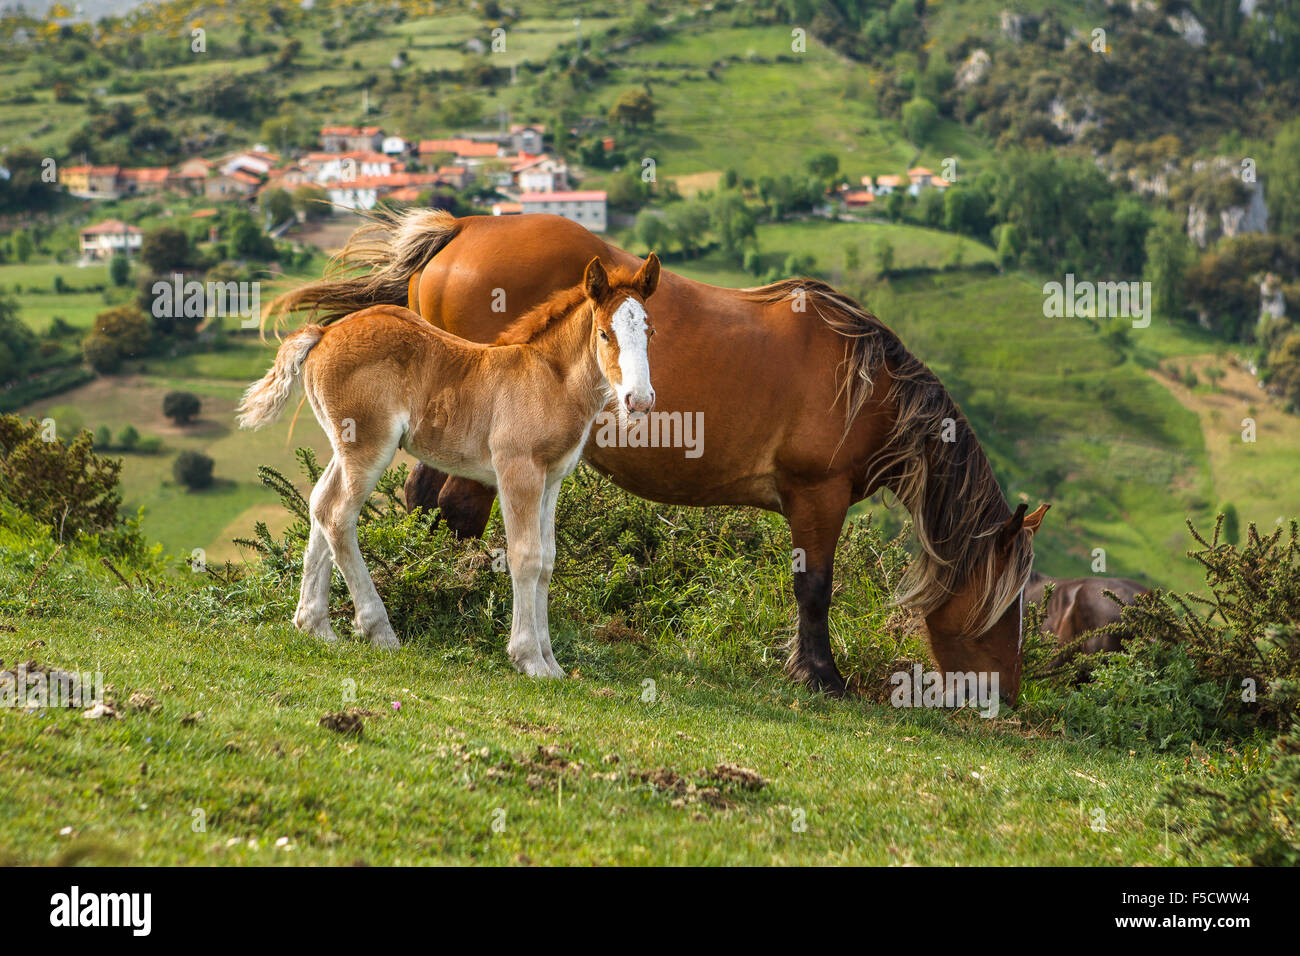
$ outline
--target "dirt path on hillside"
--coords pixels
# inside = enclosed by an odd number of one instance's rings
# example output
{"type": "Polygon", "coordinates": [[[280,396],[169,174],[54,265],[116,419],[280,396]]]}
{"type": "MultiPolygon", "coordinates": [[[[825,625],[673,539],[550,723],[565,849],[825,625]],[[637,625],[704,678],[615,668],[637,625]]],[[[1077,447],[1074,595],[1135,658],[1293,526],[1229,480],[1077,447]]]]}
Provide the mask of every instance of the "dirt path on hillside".
{"type": "Polygon", "coordinates": [[[1256,377],[1235,362],[1206,355],[1173,358],[1163,361],[1160,369],[1148,372],[1184,406],[1198,416],[1205,442],[1216,499],[1210,504],[1216,508],[1229,501],[1238,508],[1243,529],[1247,521],[1255,521],[1262,531],[1272,528],[1278,520],[1300,516],[1300,417],[1289,414],[1259,386],[1256,377]],[[1194,371],[1200,384],[1192,389],[1170,373],[1176,368],[1179,372],[1194,371]],[[1216,388],[1206,388],[1211,383],[1205,371],[1216,367],[1224,373],[1216,388]],[[1254,421],[1254,443],[1243,438],[1247,418],[1254,421]]]}

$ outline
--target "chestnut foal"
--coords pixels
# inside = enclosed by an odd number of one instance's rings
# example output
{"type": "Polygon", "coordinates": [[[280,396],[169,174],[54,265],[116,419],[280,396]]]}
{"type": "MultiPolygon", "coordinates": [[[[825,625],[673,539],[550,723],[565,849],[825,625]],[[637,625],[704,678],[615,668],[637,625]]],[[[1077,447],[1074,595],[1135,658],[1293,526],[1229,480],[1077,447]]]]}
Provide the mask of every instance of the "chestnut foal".
{"type": "Polygon", "coordinates": [[[635,273],[617,267],[609,274],[598,258],[590,260],[581,285],[555,294],[510,325],[491,346],[468,342],[435,327],[404,307],[381,305],[360,310],[335,325],[308,325],[285,338],[267,375],[248,389],[238,410],[241,427],[259,428],[279,418],[298,380],[335,453],[310,496],[311,528],[295,625],[328,641],[336,640],[328,619],[331,566],[338,565],[356,606],[355,625],[376,647],[395,648],[400,645],[360,553],[356,532],[358,514],[399,446],[434,468],[497,488],[501,500],[513,593],[513,614],[508,651],[517,668],[530,676],[563,677],[550,645],[547,598],[555,557],[555,510],[561,483],[579,462],[593,421],[613,396],[621,416],[644,416],[654,405],[647,355],[648,338],[653,332],[644,304],[657,287],[660,268],[653,254],[635,273]]]}

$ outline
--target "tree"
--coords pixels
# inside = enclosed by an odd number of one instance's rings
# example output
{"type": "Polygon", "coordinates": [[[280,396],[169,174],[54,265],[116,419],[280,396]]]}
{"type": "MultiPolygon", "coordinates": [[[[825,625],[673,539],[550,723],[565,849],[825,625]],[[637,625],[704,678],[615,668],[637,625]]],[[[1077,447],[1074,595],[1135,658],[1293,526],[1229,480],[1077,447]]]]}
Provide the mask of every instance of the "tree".
{"type": "Polygon", "coordinates": [[[608,118],[611,123],[617,123],[627,128],[635,129],[653,125],[657,106],[652,96],[643,89],[631,89],[623,92],[609,112],[608,118]]]}
{"type": "Polygon", "coordinates": [[[278,225],[294,217],[295,213],[295,208],[293,199],[288,192],[282,189],[272,189],[267,195],[265,202],[266,208],[270,215],[272,223],[278,225]]]}
{"type": "Polygon", "coordinates": [[[330,214],[332,209],[328,201],[328,195],[325,190],[317,186],[305,184],[296,188],[293,195],[295,210],[302,212],[307,220],[318,220],[330,214]]]}
{"type": "Polygon", "coordinates": [[[1278,131],[1269,156],[1266,180],[1266,193],[1271,221],[1269,226],[1275,233],[1295,235],[1300,234],[1300,119],[1293,119],[1278,131]]]}
{"type": "Polygon", "coordinates": [[[16,300],[6,293],[0,293],[0,382],[6,382],[15,378],[22,373],[29,358],[36,354],[39,344],[36,335],[19,317],[19,308],[16,300]]]}
{"type": "Polygon", "coordinates": [[[130,263],[127,257],[119,254],[114,256],[110,261],[109,270],[110,279],[114,286],[121,287],[126,286],[130,280],[130,263]]]}
{"type": "Polygon", "coordinates": [[[95,429],[93,440],[94,448],[101,451],[110,450],[112,447],[112,438],[110,430],[107,426],[102,425],[95,429]]]}
{"type": "Polygon", "coordinates": [[[212,485],[214,462],[212,458],[200,452],[188,450],[180,453],[173,463],[173,476],[177,482],[192,490],[202,489],[212,485]]]}
{"type": "Polygon", "coordinates": [[[717,195],[712,202],[711,215],[713,230],[720,242],[724,252],[730,256],[738,257],[744,244],[753,241],[756,235],[757,218],[739,191],[726,191],[717,195]]]}
{"type": "Polygon", "coordinates": [[[82,431],[70,440],[47,441],[42,424],[33,419],[24,420],[14,415],[2,415],[0,419],[0,484],[8,498],[39,521],[51,527],[60,538],[109,530],[118,524],[121,499],[118,483],[121,462],[94,455],[91,432],[82,431]]]}
{"type": "Polygon", "coordinates": [[[144,233],[139,257],[152,273],[161,275],[184,270],[189,266],[193,258],[188,234],[178,227],[162,226],[144,233]]]}
{"type": "Polygon", "coordinates": [[[609,207],[630,212],[638,210],[650,197],[650,186],[634,171],[626,170],[611,177],[607,185],[609,207]]]}
{"type": "Polygon", "coordinates": [[[444,126],[453,127],[462,127],[476,125],[482,117],[482,104],[478,98],[470,94],[455,94],[445,99],[441,105],[439,112],[441,122],[444,126]]]}
{"type": "Polygon", "coordinates": [[[828,151],[821,151],[809,157],[805,162],[805,166],[811,174],[823,180],[830,180],[839,173],[839,162],[836,155],[828,151]]]}
{"type": "Polygon", "coordinates": [[[150,343],[151,324],[147,315],[135,306],[123,305],[103,312],[96,316],[92,331],[83,343],[83,352],[87,360],[98,372],[113,372],[119,367],[122,359],[144,354],[150,343]]]}
{"type": "Polygon", "coordinates": [[[231,227],[230,252],[235,256],[259,260],[275,260],[278,254],[273,241],[254,220],[248,213],[241,211],[234,216],[231,227]]]}
{"type": "Polygon", "coordinates": [[[14,231],[11,237],[10,244],[14,256],[19,262],[24,263],[28,261],[35,250],[35,246],[30,234],[27,230],[21,228],[14,231]]]}
{"type": "Polygon", "coordinates": [[[888,275],[894,269],[894,249],[891,242],[887,239],[882,238],[876,247],[875,252],[880,275],[888,275]]]}
{"type": "Polygon", "coordinates": [[[42,177],[47,161],[44,155],[29,147],[19,146],[8,151],[0,164],[8,173],[8,177],[0,176],[0,211],[11,211],[28,213],[46,208],[51,205],[57,195],[54,184],[48,182],[42,177]]]}
{"type": "Polygon", "coordinates": [[[684,256],[690,258],[697,254],[704,244],[704,236],[709,226],[709,213],[707,208],[698,200],[677,203],[671,206],[667,214],[668,225],[684,256]]]}
{"type": "Polygon", "coordinates": [[[1019,231],[1013,223],[1005,223],[996,228],[997,240],[996,254],[999,265],[1002,269],[1014,267],[1018,264],[1023,247],[1019,231]]]}
{"type": "Polygon", "coordinates": [[[163,406],[163,412],[165,416],[171,419],[178,425],[183,426],[189,424],[200,413],[201,403],[197,395],[183,391],[171,391],[164,397],[163,406]]]}
{"type": "Polygon", "coordinates": [[[1278,347],[1268,355],[1268,381],[1270,385],[1279,389],[1284,398],[1293,409],[1300,409],[1300,332],[1294,332],[1284,338],[1278,347]]]}
{"type": "Polygon", "coordinates": [[[665,252],[673,241],[673,231],[664,214],[656,210],[647,208],[642,210],[637,216],[634,229],[637,240],[647,253],[652,251],[665,252]]]}
{"type": "Polygon", "coordinates": [[[902,107],[902,123],[906,135],[916,146],[921,147],[927,143],[935,128],[939,113],[934,103],[922,97],[915,97],[902,107]]]}
{"type": "Polygon", "coordinates": [[[130,451],[135,449],[139,441],[140,435],[137,429],[128,423],[120,432],[117,441],[117,445],[123,450],[130,451]]]}
{"type": "Polygon", "coordinates": [[[903,217],[906,200],[906,194],[896,188],[887,195],[885,203],[885,211],[888,218],[892,221],[896,222],[900,221],[903,217]]]}

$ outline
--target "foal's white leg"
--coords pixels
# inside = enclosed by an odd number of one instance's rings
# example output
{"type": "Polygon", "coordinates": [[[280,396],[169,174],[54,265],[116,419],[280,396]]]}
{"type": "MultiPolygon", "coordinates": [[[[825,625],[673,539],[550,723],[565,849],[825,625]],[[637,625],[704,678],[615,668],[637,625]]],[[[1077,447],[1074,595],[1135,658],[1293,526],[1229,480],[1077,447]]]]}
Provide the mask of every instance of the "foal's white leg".
{"type": "Polygon", "coordinates": [[[359,512],[376,484],[393,452],[390,447],[387,456],[367,466],[361,462],[345,459],[336,452],[336,461],[340,461],[340,468],[321,497],[319,504],[313,494],[312,518],[322,527],[335,563],[341,571],[352,597],[356,611],[355,626],[376,648],[397,649],[400,645],[360,551],[356,531],[359,512]]]}
{"type": "Polygon", "coordinates": [[[530,461],[516,460],[497,467],[499,493],[507,540],[507,558],[512,580],[513,611],[508,653],[518,669],[530,676],[555,676],[541,650],[537,630],[537,585],[542,563],[540,514],[545,488],[545,474],[530,461]]]}
{"type": "Polygon", "coordinates": [[[555,528],[555,513],[563,478],[558,478],[548,484],[544,493],[540,511],[541,545],[541,566],[536,589],[536,607],[539,647],[551,671],[551,676],[562,677],[566,675],[554,658],[549,633],[549,588],[553,573],[556,555],[555,528]]]}
{"type": "MultiPolygon", "coordinates": [[[[330,582],[333,566],[329,545],[322,524],[313,515],[308,543],[304,553],[300,599],[292,621],[298,629],[317,636],[331,644],[338,639],[329,622],[329,602],[330,582]]],[[[332,472],[337,470],[333,459],[322,474],[311,496],[313,513],[318,495],[322,494],[332,472]]]]}

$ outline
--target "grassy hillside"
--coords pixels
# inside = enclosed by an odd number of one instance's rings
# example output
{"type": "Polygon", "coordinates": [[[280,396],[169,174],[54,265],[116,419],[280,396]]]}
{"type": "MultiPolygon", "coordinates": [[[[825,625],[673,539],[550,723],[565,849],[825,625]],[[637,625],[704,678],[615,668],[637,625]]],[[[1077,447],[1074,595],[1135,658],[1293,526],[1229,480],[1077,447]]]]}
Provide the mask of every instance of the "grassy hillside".
{"type": "MultiPolygon", "coordinates": [[[[0,751],[6,754],[7,797],[0,803],[1,861],[28,863],[68,861],[162,864],[428,863],[1143,864],[1222,861],[1204,850],[1180,857],[1182,822],[1155,807],[1161,784],[1186,766],[1181,758],[1130,754],[1062,740],[1045,725],[1005,711],[998,717],[894,709],[859,699],[836,703],[791,687],[781,676],[776,646],[793,611],[778,542],[762,549],[769,562],[726,555],[681,566],[686,579],[660,596],[690,610],[665,619],[662,633],[639,633],[582,613],[581,587],[600,593],[634,568],[587,567],[573,542],[563,546],[551,618],[557,657],[572,674],[564,681],[531,681],[512,672],[503,651],[508,582],[476,562],[477,545],[459,544],[407,596],[474,574],[475,590],[420,627],[395,617],[408,643],[393,654],[348,639],[331,648],[296,633],[287,622],[297,581],[264,574],[229,580],[147,570],[124,586],[89,552],[55,546],[24,528],[0,529],[0,593],[6,594],[0,658],[102,673],[122,717],[87,720],[78,711],[0,709],[0,751]],[[360,737],[320,726],[321,717],[353,707],[363,712],[360,737]]],[[[842,662],[891,653],[879,597],[851,573],[834,620],[842,662]]],[[[743,519],[732,527],[743,536],[756,531],[743,519]]]]}

